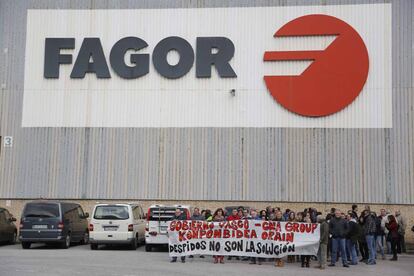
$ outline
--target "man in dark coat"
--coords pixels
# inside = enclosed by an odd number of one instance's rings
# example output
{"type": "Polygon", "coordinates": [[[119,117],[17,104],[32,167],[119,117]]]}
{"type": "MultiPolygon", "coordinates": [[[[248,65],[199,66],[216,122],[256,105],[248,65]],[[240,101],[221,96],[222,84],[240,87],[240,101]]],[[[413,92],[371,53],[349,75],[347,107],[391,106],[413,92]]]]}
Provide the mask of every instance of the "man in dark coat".
{"type": "Polygon", "coordinates": [[[332,247],[331,262],[329,266],[335,266],[338,250],[340,251],[343,265],[343,267],[349,267],[347,262],[346,243],[346,237],[348,230],[348,225],[346,220],[342,218],[341,210],[335,210],[335,214],[334,217],[330,219],[329,226],[329,231],[332,236],[332,247]]]}

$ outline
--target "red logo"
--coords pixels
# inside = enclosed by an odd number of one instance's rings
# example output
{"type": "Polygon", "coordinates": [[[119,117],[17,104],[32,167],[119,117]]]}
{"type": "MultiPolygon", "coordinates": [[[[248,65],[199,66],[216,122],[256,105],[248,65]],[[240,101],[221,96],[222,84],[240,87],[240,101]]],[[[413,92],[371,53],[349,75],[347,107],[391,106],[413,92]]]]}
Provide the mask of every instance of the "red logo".
{"type": "Polygon", "coordinates": [[[273,98],[285,108],[300,115],[315,117],[331,115],[341,110],[353,102],[362,90],[368,76],[369,64],[368,52],[362,38],[349,24],[333,16],[315,14],[300,17],[293,20],[284,25],[275,33],[274,37],[293,36],[314,36],[337,35],[335,39],[325,50],[317,51],[267,51],[264,55],[264,61],[312,60],[312,64],[299,76],[264,76],[265,83],[273,98]]]}

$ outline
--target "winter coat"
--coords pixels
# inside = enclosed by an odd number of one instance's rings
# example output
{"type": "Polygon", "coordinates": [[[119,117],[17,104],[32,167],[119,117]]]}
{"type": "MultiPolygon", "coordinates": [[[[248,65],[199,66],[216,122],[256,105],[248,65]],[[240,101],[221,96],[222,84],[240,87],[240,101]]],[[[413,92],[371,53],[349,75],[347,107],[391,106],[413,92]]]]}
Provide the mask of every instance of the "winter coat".
{"type": "Polygon", "coordinates": [[[355,243],[358,241],[360,233],[360,228],[358,224],[355,220],[352,220],[348,222],[348,228],[347,239],[348,239],[355,243]]]}
{"type": "Polygon", "coordinates": [[[401,235],[405,235],[405,232],[407,225],[406,219],[401,215],[395,217],[397,221],[399,226],[398,233],[401,235]]]}
{"type": "Polygon", "coordinates": [[[212,221],[217,222],[225,221],[225,217],[223,216],[216,216],[212,218],[212,221]]]}
{"type": "Polygon", "coordinates": [[[376,216],[378,217],[375,217],[376,228],[376,232],[375,235],[378,236],[383,236],[385,235],[384,230],[382,227],[382,217],[380,216],[376,216]]]}
{"type": "Polygon", "coordinates": [[[320,221],[320,244],[328,244],[329,236],[329,225],[326,221],[325,219],[324,219],[320,221]]]}
{"type": "Polygon", "coordinates": [[[193,220],[200,221],[204,221],[205,219],[206,218],[202,215],[201,214],[197,215],[193,214],[190,219],[193,220]]]}
{"type": "Polygon", "coordinates": [[[376,217],[371,214],[369,214],[364,217],[364,234],[367,235],[375,235],[376,231],[376,217]]]}
{"type": "Polygon", "coordinates": [[[174,215],[173,219],[171,220],[187,220],[187,216],[183,213],[180,214],[182,215],[176,216],[174,215]]]}
{"type": "Polygon", "coordinates": [[[333,217],[330,219],[329,226],[329,231],[332,236],[332,238],[346,238],[347,233],[348,231],[348,227],[347,222],[346,220],[342,218],[333,217]]]}
{"type": "Polygon", "coordinates": [[[398,230],[399,226],[397,222],[393,221],[394,222],[388,223],[387,222],[386,227],[389,231],[389,235],[391,239],[396,240],[399,238],[398,230]]]}
{"type": "Polygon", "coordinates": [[[240,220],[240,217],[238,215],[232,216],[234,215],[231,215],[227,217],[227,221],[238,220],[240,220]]]}

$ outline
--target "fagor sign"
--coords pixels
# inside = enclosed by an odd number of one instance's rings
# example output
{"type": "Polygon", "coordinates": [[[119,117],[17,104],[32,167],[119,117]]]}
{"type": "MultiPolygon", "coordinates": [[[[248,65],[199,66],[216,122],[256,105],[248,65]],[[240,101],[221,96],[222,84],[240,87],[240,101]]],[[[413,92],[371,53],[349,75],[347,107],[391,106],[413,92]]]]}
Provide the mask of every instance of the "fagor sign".
{"type": "MultiPolygon", "coordinates": [[[[153,50],[152,61],[156,70],[161,76],[172,79],[179,78],[187,74],[193,65],[195,57],[194,51],[190,43],[181,37],[171,36],[160,41],[153,50]],[[173,65],[169,64],[167,56],[170,51],[177,51],[179,55],[179,60],[177,64],[173,65]]],[[[230,39],[223,37],[197,37],[196,62],[196,74],[197,78],[211,77],[211,66],[215,66],[220,77],[224,77],[235,78],[236,74],[229,63],[234,54],[234,45],[230,39]]],[[[116,42],[110,52],[110,64],[118,76],[125,79],[136,79],[149,73],[149,54],[131,54],[129,59],[132,66],[126,64],[124,60],[126,54],[128,50],[138,51],[147,47],[147,42],[137,37],[125,37],[116,42]]],[[[83,42],[70,75],[71,78],[84,78],[86,73],[92,73],[96,74],[97,78],[110,78],[111,76],[103,50],[100,38],[85,38],[83,42]]],[[[75,38],[45,38],[45,45],[44,78],[59,78],[59,68],[60,64],[72,64],[72,55],[59,53],[61,49],[75,49],[75,38]]]]}
{"type": "Polygon", "coordinates": [[[22,127],[275,127],[340,128],[383,128],[392,126],[391,31],[391,8],[389,4],[329,6],[173,9],[107,10],[28,10],[22,127]]]}

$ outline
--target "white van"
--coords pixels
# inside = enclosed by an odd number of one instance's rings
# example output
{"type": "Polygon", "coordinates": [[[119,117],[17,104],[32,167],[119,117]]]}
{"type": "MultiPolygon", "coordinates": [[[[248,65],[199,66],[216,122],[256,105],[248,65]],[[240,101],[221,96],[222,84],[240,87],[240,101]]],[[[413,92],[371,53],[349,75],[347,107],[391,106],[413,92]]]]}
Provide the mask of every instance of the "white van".
{"type": "Polygon", "coordinates": [[[167,234],[168,226],[168,222],[172,220],[175,215],[175,211],[178,207],[189,221],[190,217],[190,206],[178,205],[172,205],[168,206],[160,205],[153,205],[148,209],[147,218],[147,222],[145,230],[145,249],[147,252],[151,251],[154,246],[164,245],[168,245],[168,238],[167,234]]]}
{"type": "Polygon", "coordinates": [[[136,204],[96,204],[93,211],[89,226],[90,244],[92,250],[98,249],[98,246],[102,244],[108,245],[109,244],[125,244],[130,245],[131,249],[135,250],[139,243],[143,243],[145,240],[145,217],[141,206],[136,204]]]}

